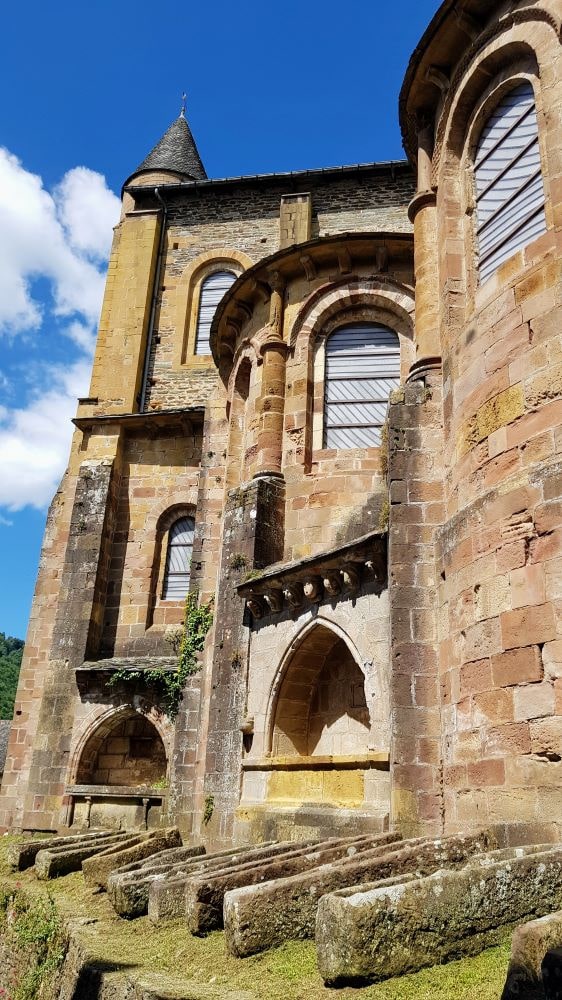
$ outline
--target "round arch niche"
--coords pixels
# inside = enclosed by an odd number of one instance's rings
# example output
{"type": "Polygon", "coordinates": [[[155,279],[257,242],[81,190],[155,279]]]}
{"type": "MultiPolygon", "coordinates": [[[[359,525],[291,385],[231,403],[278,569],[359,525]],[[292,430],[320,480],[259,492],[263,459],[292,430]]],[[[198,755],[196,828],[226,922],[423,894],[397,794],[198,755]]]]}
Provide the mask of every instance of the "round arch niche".
{"type": "Polygon", "coordinates": [[[103,721],[88,739],[81,753],[76,775],[76,783],[80,785],[98,785],[122,787],[151,787],[165,779],[167,768],[166,751],[161,737],[155,725],[143,715],[132,708],[111,716],[103,721]]]}
{"type": "Polygon", "coordinates": [[[325,625],[317,624],[309,631],[291,657],[286,667],[276,700],[271,731],[271,750],[274,755],[325,756],[354,755],[368,753],[370,718],[365,695],[365,677],[345,640],[325,625]]]}

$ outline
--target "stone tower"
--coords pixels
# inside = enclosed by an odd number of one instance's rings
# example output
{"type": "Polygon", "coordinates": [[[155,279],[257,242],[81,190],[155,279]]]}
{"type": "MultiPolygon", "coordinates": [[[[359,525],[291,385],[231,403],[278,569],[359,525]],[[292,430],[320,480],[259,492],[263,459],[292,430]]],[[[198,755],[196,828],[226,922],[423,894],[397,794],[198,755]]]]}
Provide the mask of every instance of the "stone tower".
{"type": "Polygon", "coordinates": [[[90,392],[79,404],[69,465],[49,514],[0,802],[0,826],[32,830],[81,825],[180,825],[184,834],[216,844],[397,826],[406,833],[451,831],[489,824],[513,827],[513,838],[560,836],[562,769],[562,471],[561,234],[562,210],[560,14],[556,0],[533,3],[446,0],[433,19],[409,64],[399,104],[407,161],[231,178],[209,179],[183,112],[124,185],[122,217],[115,231],[90,392]],[[165,703],[163,678],[177,671],[176,640],[188,592],[202,607],[212,602],[214,615],[197,670],[187,678],[177,714],[165,703]]]}

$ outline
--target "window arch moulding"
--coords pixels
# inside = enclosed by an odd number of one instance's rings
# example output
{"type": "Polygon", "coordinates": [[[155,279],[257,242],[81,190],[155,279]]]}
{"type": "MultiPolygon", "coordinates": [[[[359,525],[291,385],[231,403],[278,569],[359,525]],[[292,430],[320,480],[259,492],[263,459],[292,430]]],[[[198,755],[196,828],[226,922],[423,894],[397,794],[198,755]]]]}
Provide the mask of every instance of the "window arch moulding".
{"type": "Polygon", "coordinates": [[[178,332],[174,357],[174,366],[176,370],[186,367],[213,367],[214,362],[211,354],[196,353],[197,330],[200,311],[202,289],[206,280],[220,272],[231,272],[234,276],[234,280],[247,269],[253,265],[251,258],[241,251],[221,248],[198,255],[189,265],[183,273],[177,285],[176,328],[178,332]]]}
{"type": "MultiPolygon", "coordinates": [[[[297,366],[308,365],[312,390],[306,432],[307,446],[304,453],[304,462],[308,461],[307,456],[315,455],[327,448],[325,437],[326,353],[327,339],[340,328],[358,324],[387,329],[398,338],[399,350],[399,364],[395,377],[404,382],[415,359],[414,336],[414,299],[412,290],[391,279],[378,278],[328,290],[305,311],[295,325],[291,339],[294,346],[294,358],[292,362],[297,366]]],[[[287,381],[292,382],[288,368],[287,381]]]]}
{"type": "MultiPolygon", "coordinates": [[[[189,586],[191,557],[192,553],[195,527],[195,506],[188,504],[179,504],[165,510],[160,516],[157,523],[154,540],[154,553],[146,628],[171,624],[179,624],[183,619],[183,608],[189,586]],[[169,586],[169,564],[173,542],[172,536],[175,526],[184,521],[189,522],[187,529],[190,534],[188,545],[187,589],[184,594],[173,593],[169,586]]],[[[180,557],[179,549],[174,555],[180,557]]]]}
{"type": "MultiPolygon", "coordinates": [[[[509,93],[522,84],[532,87],[538,127],[538,147],[545,199],[546,232],[552,227],[552,211],[548,195],[547,147],[546,126],[548,111],[537,55],[525,38],[525,25],[516,25],[506,37],[498,37],[487,48],[477,52],[457,85],[457,91],[450,96],[446,121],[442,115],[439,127],[441,131],[440,149],[436,149],[433,167],[436,186],[438,181],[438,213],[444,212],[447,205],[456,204],[460,207],[455,223],[449,218],[450,239],[441,247],[440,282],[442,287],[450,277],[447,267],[448,242],[452,241],[451,252],[461,243],[464,248],[462,256],[464,263],[462,283],[465,322],[494,292],[497,284],[490,273],[484,282],[480,282],[478,270],[479,252],[477,225],[477,208],[474,163],[479,141],[487,122],[495,109],[509,93]]],[[[537,28],[547,49],[553,36],[550,26],[541,23],[537,28]]],[[[507,259],[511,273],[515,256],[539,239],[539,235],[515,249],[507,259]]],[[[525,266],[527,254],[521,256],[521,269],[525,266]]],[[[546,252],[543,235],[540,244],[541,252],[546,252]]],[[[544,49],[541,58],[544,62],[544,49]]]]}

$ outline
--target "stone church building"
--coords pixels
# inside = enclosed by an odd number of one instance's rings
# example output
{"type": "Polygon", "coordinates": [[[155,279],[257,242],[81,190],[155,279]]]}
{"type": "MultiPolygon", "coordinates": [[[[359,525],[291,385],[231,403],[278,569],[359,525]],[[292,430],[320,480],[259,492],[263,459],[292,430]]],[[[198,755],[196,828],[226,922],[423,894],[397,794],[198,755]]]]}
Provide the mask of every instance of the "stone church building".
{"type": "Polygon", "coordinates": [[[69,465],[50,508],[0,798],[0,827],[46,831],[74,826],[178,824],[184,834],[215,844],[393,827],[407,834],[451,832],[488,824],[517,824],[520,834],[545,839],[562,835],[562,83],[560,0],[444,0],[408,64],[398,109],[408,161],[209,179],[183,112],[123,186],[121,219],[115,231],[89,395],[79,401],[69,465]],[[188,676],[177,714],[166,707],[162,680],[177,670],[177,642],[188,592],[214,612],[197,671],[188,676]]]}

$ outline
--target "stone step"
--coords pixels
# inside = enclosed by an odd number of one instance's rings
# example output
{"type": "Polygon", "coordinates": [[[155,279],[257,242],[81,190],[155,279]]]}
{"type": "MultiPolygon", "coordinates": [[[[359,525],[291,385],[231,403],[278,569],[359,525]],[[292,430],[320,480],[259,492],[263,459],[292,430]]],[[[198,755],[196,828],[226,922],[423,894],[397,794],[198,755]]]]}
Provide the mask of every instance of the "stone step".
{"type": "Polygon", "coordinates": [[[498,844],[490,832],[466,836],[458,836],[437,840],[419,839],[397,842],[396,835],[386,834],[373,839],[373,848],[354,857],[341,859],[309,871],[257,885],[234,889],[225,894],[224,907],[224,924],[227,949],[233,955],[241,957],[259,952],[293,939],[314,938],[318,900],[323,894],[369,881],[395,877],[399,873],[418,872],[428,874],[438,868],[464,864],[468,858],[498,844]]]}

